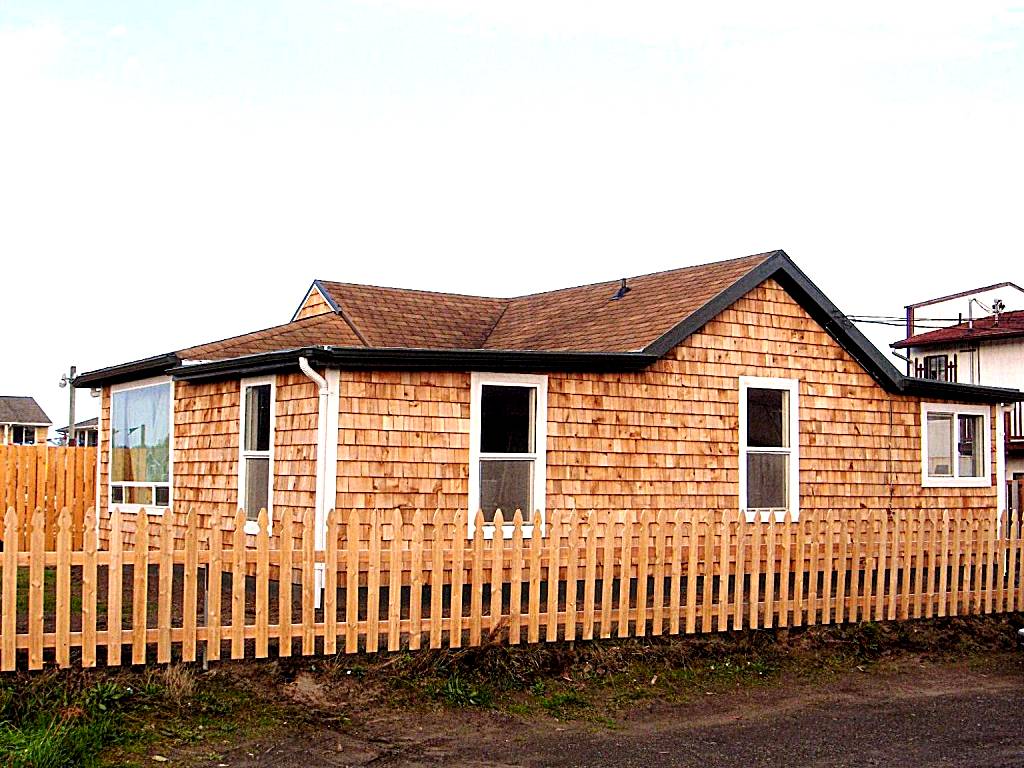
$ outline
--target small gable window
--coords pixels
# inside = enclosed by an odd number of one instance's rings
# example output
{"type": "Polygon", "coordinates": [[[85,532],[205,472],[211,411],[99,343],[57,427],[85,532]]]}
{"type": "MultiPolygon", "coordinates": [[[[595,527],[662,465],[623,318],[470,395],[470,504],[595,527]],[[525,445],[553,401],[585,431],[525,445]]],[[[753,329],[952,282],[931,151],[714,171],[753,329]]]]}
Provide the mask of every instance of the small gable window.
{"type": "Polygon", "coordinates": [[[983,406],[949,405],[923,403],[922,408],[922,486],[927,487],[988,487],[991,483],[989,461],[989,409],[983,406]]]}
{"type": "Polygon", "coordinates": [[[528,535],[536,521],[543,525],[545,485],[546,399],[547,380],[546,376],[473,373],[471,379],[471,437],[469,487],[470,531],[474,525],[477,511],[481,511],[490,529],[499,508],[502,513],[506,536],[512,532],[510,523],[517,509],[521,511],[525,522],[524,533],[528,535]]]}
{"type": "Polygon", "coordinates": [[[740,506],[749,521],[766,520],[770,514],[781,520],[788,511],[796,520],[799,513],[799,463],[798,380],[741,376],[739,392],[739,472],[740,506]]]}

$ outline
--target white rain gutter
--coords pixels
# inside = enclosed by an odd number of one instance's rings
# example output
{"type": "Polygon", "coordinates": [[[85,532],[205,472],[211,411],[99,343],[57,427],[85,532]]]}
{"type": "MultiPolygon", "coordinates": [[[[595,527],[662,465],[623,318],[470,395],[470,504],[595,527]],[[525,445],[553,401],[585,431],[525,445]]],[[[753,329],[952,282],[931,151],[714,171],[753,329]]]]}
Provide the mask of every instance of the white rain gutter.
{"type": "MultiPolygon", "coordinates": [[[[314,511],[314,537],[316,550],[325,550],[326,532],[327,499],[326,486],[328,443],[328,409],[330,390],[327,380],[312,368],[307,358],[303,356],[298,359],[300,371],[311,381],[318,386],[319,391],[316,464],[316,477],[314,511]]],[[[324,579],[323,564],[317,564],[315,574],[315,586],[316,606],[320,605],[324,579]]]]}

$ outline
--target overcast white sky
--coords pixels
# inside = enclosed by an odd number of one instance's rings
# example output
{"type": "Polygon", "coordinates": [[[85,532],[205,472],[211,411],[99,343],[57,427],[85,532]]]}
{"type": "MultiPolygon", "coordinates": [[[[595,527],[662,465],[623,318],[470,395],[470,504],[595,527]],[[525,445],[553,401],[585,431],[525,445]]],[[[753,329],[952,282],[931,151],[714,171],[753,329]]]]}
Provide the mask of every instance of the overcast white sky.
{"type": "MultiPolygon", "coordinates": [[[[908,302],[1001,280],[1023,281],[1024,125],[1024,9],[1005,3],[743,3],[480,2],[476,0],[309,3],[58,3],[5,1],[0,6],[0,322],[4,330],[0,394],[32,394],[60,427],[66,420],[66,391],[56,388],[60,375],[73,362],[82,371],[284,322],[314,278],[497,295],[513,295],[783,248],[840,307],[851,314],[898,314],[908,302]]],[[[870,336],[882,345],[898,337],[898,329],[875,329],[870,336]]],[[[78,413],[94,416],[96,403],[81,393],[78,413]]]]}

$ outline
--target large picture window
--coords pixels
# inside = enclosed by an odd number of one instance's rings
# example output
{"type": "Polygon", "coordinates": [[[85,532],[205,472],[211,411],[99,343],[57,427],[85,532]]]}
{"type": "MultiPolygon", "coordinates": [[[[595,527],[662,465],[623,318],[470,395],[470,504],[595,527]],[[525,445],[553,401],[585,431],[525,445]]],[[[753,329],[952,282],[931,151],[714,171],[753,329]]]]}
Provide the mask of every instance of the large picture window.
{"type": "Polygon", "coordinates": [[[983,406],[926,404],[922,405],[922,485],[926,487],[984,487],[990,485],[989,450],[989,410],[983,406]]]}
{"type": "Polygon", "coordinates": [[[272,510],[273,468],[274,400],[274,385],[270,379],[247,379],[242,382],[240,424],[239,490],[240,503],[246,514],[247,530],[255,531],[260,509],[266,509],[269,517],[272,510]]]}
{"type": "Polygon", "coordinates": [[[797,380],[753,377],[741,377],[739,395],[739,445],[740,506],[749,520],[764,519],[773,514],[780,520],[789,511],[795,520],[799,512],[799,393],[797,380]]]}
{"type": "Polygon", "coordinates": [[[148,385],[125,385],[112,391],[110,418],[110,502],[114,504],[164,508],[171,504],[171,464],[170,441],[172,418],[171,382],[167,381],[148,385]]]}
{"type": "Polygon", "coordinates": [[[546,407],[546,376],[502,374],[473,374],[471,384],[470,504],[471,531],[478,509],[488,524],[492,524],[497,510],[501,510],[508,534],[511,528],[508,524],[517,509],[522,511],[528,535],[535,521],[543,525],[545,481],[546,407]]]}

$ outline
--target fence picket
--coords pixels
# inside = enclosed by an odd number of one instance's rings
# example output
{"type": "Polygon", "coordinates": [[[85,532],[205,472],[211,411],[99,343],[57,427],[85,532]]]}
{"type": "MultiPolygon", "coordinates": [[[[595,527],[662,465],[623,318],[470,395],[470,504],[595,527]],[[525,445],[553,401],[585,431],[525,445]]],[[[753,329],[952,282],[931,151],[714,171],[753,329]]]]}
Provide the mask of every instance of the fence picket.
{"type": "Polygon", "coordinates": [[[471,545],[472,551],[472,572],[470,632],[469,642],[471,646],[479,646],[482,640],[483,604],[485,581],[484,577],[485,545],[484,528],[485,522],[482,510],[478,510],[475,515],[471,545]]]}
{"type": "Polygon", "coordinates": [[[57,554],[55,579],[56,583],[56,591],[54,608],[56,613],[55,622],[56,633],[55,644],[55,659],[58,667],[65,668],[70,665],[70,632],[71,590],[70,582],[71,570],[70,554],[72,545],[71,512],[67,507],[63,507],[58,518],[56,541],[56,550],[57,554]]]}
{"type": "Polygon", "coordinates": [[[650,528],[652,521],[649,509],[643,509],[639,515],[637,574],[636,603],[634,636],[639,637],[647,636],[647,614],[649,565],[651,541],[650,528]]]}
{"type": "Polygon", "coordinates": [[[720,533],[718,564],[717,619],[717,631],[722,632],[727,630],[728,626],[730,566],[730,545],[732,536],[730,516],[728,512],[723,512],[719,521],[714,519],[712,524],[717,523],[720,533]]]}
{"type": "MultiPolygon", "coordinates": [[[[416,510],[413,514],[410,550],[411,563],[410,584],[409,633],[408,644],[409,650],[416,650],[421,647],[423,630],[422,613],[423,578],[424,524],[423,514],[422,510],[416,510]]],[[[352,559],[350,555],[349,562],[351,567],[352,559]]],[[[500,538],[500,527],[497,534],[500,538]]]]}
{"type": "Polygon", "coordinates": [[[145,509],[141,509],[137,512],[135,538],[132,553],[133,566],[132,571],[132,665],[145,664],[148,620],[149,560],[149,512],[145,509]]]}
{"type": "Polygon", "coordinates": [[[783,521],[781,531],[783,536],[782,551],[779,568],[779,589],[778,593],[779,609],[777,620],[777,627],[788,627],[790,623],[790,601],[791,597],[790,580],[792,568],[792,549],[793,527],[790,512],[783,512],[783,521]]]}
{"type": "MultiPolygon", "coordinates": [[[[759,629],[759,616],[761,557],[761,523],[757,518],[748,524],[750,532],[750,573],[749,606],[748,625],[750,629],[759,629]]],[[[741,513],[741,527],[746,521],[745,513],[741,513]]]]}
{"type": "MultiPolygon", "coordinates": [[[[402,535],[404,527],[401,509],[396,508],[392,511],[391,520],[392,533],[389,550],[388,593],[388,616],[387,645],[388,651],[393,652],[400,649],[402,588],[402,535]]],[[[479,622],[477,622],[477,644],[479,641],[479,622]]],[[[478,611],[474,610],[474,616],[478,619],[478,611]]]]}
{"type": "Polygon", "coordinates": [[[769,629],[774,626],[775,602],[776,548],[776,522],[774,514],[768,513],[766,536],[767,540],[767,547],[765,577],[765,604],[762,625],[765,629],[769,629]]]}
{"type": "Polygon", "coordinates": [[[539,511],[534,513],[533,520],[535,521],[531,532],[529,550],[529,577],[528,600],[528,642],[532,643],[539,642],[540,637],[539,632],[541,576],[541,545],[543,538],[543,524],[539,511]]]}
{"type": "Polygon", "coordinates": [[[666,548],[667,528],[667,510],[659,510],[655,521],[656,531],[654,548],[655,552],[655,558],[653,574],[653,596],[651,630],[652,636],[658,636],[662,634],[664,617],[666,548]]]}
{"type": "Polygon", "coordinates": [[[2,555],[3,568],[2,575],[2,594],[0,604],[2,615],[0,622],[0,669],[5,672],[16,670],[17,599],[18,583],[18,558],[20,539],[18,514],[13,506],[8,506],[4,518],[4,547],[2,555]]]}
{"type": "Polygon", "coordinates": [[[523,522],[522,511],[517,509],[513,517],[510,588],[510,605],[509,642],[514,645],[519,643],[521,638],[522,582],[523,556],[523,522]]]}
{"type": "MultiPolygon", "coordinates": [[[[547,592],[545,638],[546,642],[553,642],[557,640],[558,633],[560,565],[560,557],[562,538],[561,514],[560,510],[554,510],[551,514],[548,538],[548,548],[549,552],[546,584],[547,592]]],[[[577,543],[579,534],[578,530],[579,526],[578,521],[570,519],[570,525],[577,528],[577,543]]],[[[574,558],[579,556],[570,543],[569,552],[574,558]]],[[[568,580],[567,578],[566,595],[568,599],[568,580]]]]}
{"type": "Polygon", "coordinates": [[[157,620],[158,636],[157,663],[168,663],[171,658],[171,605],[174,551],[173,516],[171,510],[167,508],[161,516],[158,561],[158,603],[157,620]]]}
{"type": "MultiPolygon", "coordinates": [[[[592,510],[587,516],[585,522],[585,548],[584,597],[582,639],[591,640],[594,636],[595,626],[597,567],[598,513],[592,510]]],[[[570,563],[576,555],[570,545],[569,550],[570,563]]],[[[568,579],[567,581],[567,599],[568,597],[568,579]]]]}
{"type": "Polygon", "coordinates": [[[953,538],[951,557],[951,572],[949,596],[948,616],[957,616],[959,612],[959,601],[961,578],[962,520],[958,517],[951,521],[953,538]]]}
{"type": "Polygon", "coordinates": [[[443,541],[444,516],[439,510],[434,513],[432,524],[430,592],[430,613],[429,636],[430,648],[436,649],[441,647],[443,620],[443,602],[444,568],[443,541]]]}
{"type": "Polygon", "coordinates": [[[847,586],[849,543],[849,532],[848,521],[844,519],[838,519],[837,524],[839,539],[839,551],[836,576],[836,582],[834,606],[835,623],[844,623],[848,614],[846,607],[847,593],[847,586]]]}
{"type": "Polygon", "coordinates": [[[681,611],[684,605],[682,601],[682,589],[683,537],[684,523],[681,514],[675,513],[672,531],[671,562],[671,583],[669,593],[669,634],[679,635],[681,627],[681,611]]]}
{"type": "MultiPolygon", "coordinates": [[[[325,655],[332,655],[337,652],[338,630],[338,563],[339,511],[333,508],[327,514],[326,527],[323,606],[324,628],[323,646],[325,655]]],[[[279,591],[285,584],[283,575],[279,585],[279,591]]]]}
{"type": "Polygon", "coordinates": [[[246,550],[245,531],[246,515],[242,509],[238,509],[234,519],[234,527],[232,532],[231,611],[230,637],[231,641],[231,659],[238,659],[244,657],[245,607],[246,600],[245,581],[246,550]]]}
{"type": "Polygon", "coordinates": [[[222,557],[223,543],[223,518],[221,510],[218,506],[211,513],[207,540],[208,552],[207,581],[204,597],[205,622],[207,629],[207,638],[204,651],[206,660],[219,660],[221,651],[222,625],[221,619],[223,574],[224,566],[222,557]]]}
{"type": "Polygon", "coordinates": [[[123,610],[123,553],[122,514],[119,508],[114,508],[110,515],[110,541],[108,561],[107,626],[107,666],[117,666],[121,664],[122,654],[123,610]]]}
{"type": "Polygon", "coordinates": [[[302,550],[303,556],[301,600],[302,620],[302,655],[312,655],[315,650],[315,629],[316,569],[315,546],[315,510],[311,507],[307,507],[304,511],[302,521],[302,550]]]}
{"type": "Polygon", "coordinates": [[[805,560],[806,552],[806,514],[797,520],[791,523],[795,539],[793,547],[793,575],[792,626],[800,626],[804,623],[803,619],[804,603],[805,598],[804,579],[806,568],[805,560]]]}
{"type": "MultiPolygon", "coordinates": [[[[501,510],[497,510],[494,517],[492,536],[489,543],[491,568],[490,572],[489,601],[489,616],[490,620],[489,633],[493,638],[497,633],[503,617],[502,600],[504,561],[504,521],[501,510]]],[[[482,530],[479,535],[483,536],[482,530]]],[[[478,519],[482,519],[482,514],[478,519]]]]}
{"type": "MultiPolygon", "coordinates": [[[[569,530],[569,556],[566,569],[565,606],[565,620],[563,632],[564,639],[571,642],[576,639],[578,579],[578,559],[580,528],[582,521],[578,515],[572,514],[567,523],[569,530]]],[[[555,586],[556,604],[557,602],[557,579],[555,586]]],[[[593,516],[593,512],[587,519],[588,520],[593,516]]]]}
{"type": "Polygon", "coordinates": [[[745,543],[746,533],[745,515],[741,512],[737,519],[734,512],[736,537],[736,550],[733,581],[734,587],[734,599],[733,630],[737,631],[743,629],[745,586],[744,582],[746,551],[745,543]]]}
{"type": "Polygon", "coordinates": [[[923,584],[924,570],[926,523],[926,512],[922,509],[917,512],[916,518],[917,538],[917,548],[916,548],[912,591],[913,595],[913,617],[918,618],[922,617],[922,606],[924,583],[923,584]]]}
{"type": "Polygon", "coordinates": [[[712,609],[713,589],[715,568],[714,527],[711,514],[707,513],[701,521],[701,528],[704,539],[703,581],[702,586],[701,609],[701,633],[711,633],[713,613],[712,609]]]}
{"type": "Polygon", "coordinates": [[[463,595],[465,580],[465,556],[466,532],[468,524],[468,519],[464,510],[458,510],[454,517],[454,524],[451,530],[452,569],[450,584],[450,611],[449,648],[458,648],[462,646],[463,623],[463,595]]]}
{"type": "MultiPolygon", "coordinates": [[[[197,637],[196,628],[197,624],[198,562],[198,541],[199,529],[198,516],[194,508],[190,508],[186,516],[186,528],[184,536],[184,557],[182,603],[182,636],[181,657],[183,662],[192,662],[196,660],[197,637]]],[[[88,514],[84,520],[89,520],[88,514]]]]}
{"type": "Polygon", "coordinates": [[[266,509],[261,507],[257,519],[256,550],[255,593],[255,658],[266,658],[269,653],[269,538],[270,534],[269,525],[269,517],[266,509]]]}
{"type": "MultiPolygon", "coordinates": [[[[380,510],[374,508],[370,513],[368,532],[368,549],[369,553],[367,575],[367,632],[365,640],[366,653],[376,653],[379,647],[380,627],[380,581],[381,559],[381,527],[380,510]]],[[[452,581],[454,585],[455,576],[453,567],[452,581]]],[[[452,619],[454,623],[454,614],[452,619]]]]}
{"type": "MultiPolygon", "coordinates": [[[[281,516],[278,540],[278,625],[277,629],[278,641],[278,656],[283,657],[291,656],[293,649],[293,580],[294,576],[293,561],[294,546],[293,515],[287,512],[281,516]]],[[[218,541],[222,538],[217,536],[218,541]]]]}
{"type": "Polygon", "coordinates": [[[81,575],[82,581],[82,662],[85,667],[95,667],[96,651],[96,612],[97,578],[97,528],[95,508],[90,506],[84,510],[82,530],[79,532],[83,554],[81,575]]]}
{"type": "Polygon", "coordinates": [[[617,636],[621,638],[629,637],[629,617],[632,586],[631,582],[632,566],[631,562],[633,531],[633,517],[631,512],[623,515],[620,529],[617,525],[617,530],[620,534],[620,563],[618,601],[617,636]]]}
{"type": "Polygon", "coordinates": [[[360,572],[359,566],[360,534],[360,509],[351,509],[348,513],[348,519],[346,523],[346,570],[345,651],[350,654],[358,652],[359,630],[359,608],[360,572]]]}

